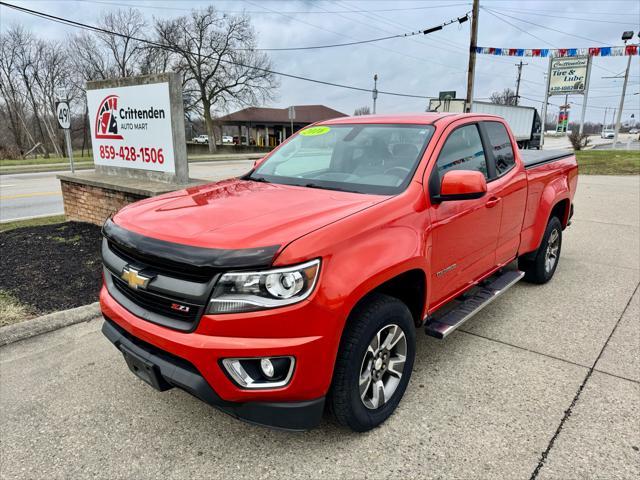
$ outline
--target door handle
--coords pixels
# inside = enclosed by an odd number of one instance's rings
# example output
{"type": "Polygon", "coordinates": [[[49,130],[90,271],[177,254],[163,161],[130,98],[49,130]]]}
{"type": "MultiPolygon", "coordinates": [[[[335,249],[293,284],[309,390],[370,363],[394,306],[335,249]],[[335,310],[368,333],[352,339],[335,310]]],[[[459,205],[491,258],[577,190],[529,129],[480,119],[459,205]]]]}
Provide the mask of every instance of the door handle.
{"type": "Polygon", "coordinates": [[[485,204],[487,208],[492,208],[499,204],[501,202],[501,198],[497,197],[491,197],[485,204]]]}

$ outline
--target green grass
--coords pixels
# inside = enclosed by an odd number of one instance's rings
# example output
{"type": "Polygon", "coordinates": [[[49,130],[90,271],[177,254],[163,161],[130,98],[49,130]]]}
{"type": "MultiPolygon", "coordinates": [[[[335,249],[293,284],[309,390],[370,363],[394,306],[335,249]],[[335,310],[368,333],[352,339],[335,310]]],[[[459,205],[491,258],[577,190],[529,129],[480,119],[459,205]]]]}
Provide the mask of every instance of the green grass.
{"type": "Polygon", "coordinates": [[[33,226],[37,226],[61,223],[66,221],[64,215],[56,215],[58,216],[53,216],[37,218],[32,219],[9,222],[0,224],[0,232],[5,232],[19,228],[33,226]]]}
{"type": "MultiPolygon", "coordinates": [[[[0,159],[0,167],[22,166],[33,165],[47,165],[61,163],[69,163],[69,158],[58,156],[52,154],[48,159],[42,157],[22,159],[0,159]]],[[[74,162],[93,162],[93,156],[85,151],[85,155],[81,157],[81,151],[74,152],[74,162]]]]}
{"type": "Polygon", "coordinates": [[[586,150],[582,151],[577,151],[576,155],[579,167],[579,173],[589,175],[635,175],[640,174],[640,151],[634,150],[586,150]]]}

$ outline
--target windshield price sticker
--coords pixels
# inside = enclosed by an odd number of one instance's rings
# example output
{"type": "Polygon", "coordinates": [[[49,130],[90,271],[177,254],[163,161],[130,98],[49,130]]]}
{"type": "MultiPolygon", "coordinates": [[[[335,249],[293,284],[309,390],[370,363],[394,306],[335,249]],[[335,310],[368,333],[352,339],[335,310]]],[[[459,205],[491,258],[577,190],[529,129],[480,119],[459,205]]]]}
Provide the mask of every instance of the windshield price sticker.
{"type": "Polygon", "coordinates": [[[314,136],[323,135],[329,132],[330,131],[330,127],[324,126],[315,126],[317,127],[313,127],[305,129],[300,132],[300,135],[305,136],[314,136]]]}

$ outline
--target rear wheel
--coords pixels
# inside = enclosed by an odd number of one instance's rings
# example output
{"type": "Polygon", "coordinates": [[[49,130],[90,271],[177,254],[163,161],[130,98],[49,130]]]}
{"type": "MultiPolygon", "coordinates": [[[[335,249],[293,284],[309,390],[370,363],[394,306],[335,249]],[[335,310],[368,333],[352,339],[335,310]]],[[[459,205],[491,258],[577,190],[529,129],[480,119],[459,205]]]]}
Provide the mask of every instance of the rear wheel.
{"type": "Polygon", "coordinates": [[[547,282],[553,277],[559,261],[562,243],[562,225],[559,219],[555,216],[550,219],[544,234],[542,242],[535,254],[534,258],[520,258],[518,263],[519,269],[525,272],[525,280],[534,283],[542,284],[547,282]]]}
{"type": "Polygon", "coordinates": [[[415,353],[415,328],[411,314],[404,303],[392,297],[377,294],[372,296],[355,310],[345,330],[338,355],[329,402],[330,407],[339,422],[355,431],[363,432],[382,424],[393,412],[402,398],[412,371],[415,353]]]}

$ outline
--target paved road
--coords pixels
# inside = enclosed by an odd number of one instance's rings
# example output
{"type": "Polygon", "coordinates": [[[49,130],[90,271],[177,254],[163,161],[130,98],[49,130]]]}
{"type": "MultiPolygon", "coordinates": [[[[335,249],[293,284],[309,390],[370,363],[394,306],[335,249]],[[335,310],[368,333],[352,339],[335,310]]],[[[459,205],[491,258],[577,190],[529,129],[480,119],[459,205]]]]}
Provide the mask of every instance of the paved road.
{"type": "Polygon", "coordinates": [[[640,279],[640,177],[581,177],[573,224],[566,232],[561,262],[553,282],[544,286],[520,284],[443,342],[419,334],[415,372],[398,411],[384,426],[366,434],[349,433],[327,419],[318,429],[300,435],[240,423],[178,390],[157,393],[130,374],[119,354],[99,332],[100,319],[0,348],[0,477],[8,479],[33,478],[380,478],[531,479],[579,479],[634,479],[640,477],[640,427],[640,312],[638,286],[640,279]]]}
{"type": "Polygon", "coordinates": [[[3,221],[34,216],[63,214],[63,206],[60,183],[55,177],[55,173],[32,173],[16,175],[0,175],[0,220],[3,221]]]}
{"type": "MultiPolygon", "coordinates": [[[[0,220],[5,221],[35,216],[62,214],[64,211],[60,183],[56,178],[56,174],[69,172],[49,172],[45,173],[14,174],[0,175],[0,220]]],[[[236,160],[232,161],[220,161],[190,164],[190,177],[210,180],[218,180],[238,175],[249,170],[253,162],[248,160],[236,160]]]]}
{"type": "MultiPolygon", "coordinates": [[[[544,149],[548,150],[551,149],[567,149],[572,148],[567,136],[555,136],[547,135],[544,140],[545,142],[544,149]]],[[[601,135],[590,135],[589,145],[594,147],[596,149],[612,149],[612,139],[604,139],[599,136],[601,135]]],[[[637,142],[633,141],[637,139],[637,135],[631,135],[623,132],[619,137],[619,142],[617,148],[621,148],[626,149],[630,139],[631,141],[631,148],[637,148],[637,142]]]]}
{"type": "Polygon", "coordinates": [[[617,142],[614,148],[613,143],[602,145],[598,145],[594,146],[594,150],[606,150],[610,149],[623,150],[636,150],[636,151],[640,150],[640,140],[627,139],[626,141],[622,142],[617,142]]]}

